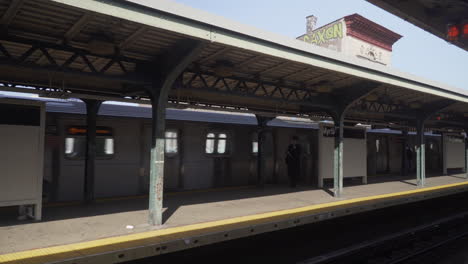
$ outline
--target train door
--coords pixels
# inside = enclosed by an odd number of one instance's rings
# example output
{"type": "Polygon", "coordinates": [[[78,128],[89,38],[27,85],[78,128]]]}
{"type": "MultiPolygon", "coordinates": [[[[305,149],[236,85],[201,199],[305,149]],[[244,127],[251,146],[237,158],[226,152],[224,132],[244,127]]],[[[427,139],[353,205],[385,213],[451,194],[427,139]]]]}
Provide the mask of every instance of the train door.
{"type": "Polygon", "coordinates": [[[384,174],[389,172],[389,155],[388,136],[380,135],[375,137],[375,151],[376,173],[379,174],[384,174]]]}
{"type": "Polygon", "coordinates": [[[234,152],[233,133],[229,131],[222,129],[215,128],[213,129],[209,129],[205,134],[205,156],[212,160],[213,167],[212,176],[212,187],[218,187],[229,186],[233,184],[232,165],[232,156],[234,152]]]}
{"type": "MultiPolygon", "coordinates": [[[[264,132],[263,145],[263,166],[265,181],[265,183],[275,183],[275,179],[274,175],[275,171],[275,151],[273,131],[270,129],[264,132]]],[[[251,184],[256,184],[258,180],[257,176],[258,172],[257,166],[258,154],[258,142],[257,133],[253,133],[251,142],[252,142],[250,165],[250,172],[251,176],[249,182],[251,184]]]]}
{"type": "MultiPolygon", "coordinates": [[[[301,165],[299,178],[299,182],[309,185],[312,184],[314,178],[314,164],[312,148],[314,147],[312,143],[315,142],[312,140],[310,135],[303,135],[299,135],[299,143],[301,146],[302,151],[301,156],[301,165]]],[[[310,134],[312,132],[306,131],[310,134]]]]}
{"type": "MultiPolygon", "coordinates": [[[[180,179],[181,163],[181,153],[182,151],[180,141],[181,135],[180,130],[167,127],[165,134],[165,150],[164,183],[164,188],[170,190],[178,189],[181,187],[182,183],[180,179]]],[[[149,189],[150,171],[151,138],[152,132],[150,123],[144,126],[143,135],[145,139],[145,142],[142,147],[143,149],[143,158],[142,187],[146,193],[149,189]]]]}
{"type": "Polygon", "coordinates": [[[426,171],[430,173],[436,173],[441,171],[441,161],[440,156],[441,158],[440,147],[440,141],[434,138],[430,138],[426,137],[426,143],[425,141],[426,151],[425,149],[426,157],[426,171]]]}

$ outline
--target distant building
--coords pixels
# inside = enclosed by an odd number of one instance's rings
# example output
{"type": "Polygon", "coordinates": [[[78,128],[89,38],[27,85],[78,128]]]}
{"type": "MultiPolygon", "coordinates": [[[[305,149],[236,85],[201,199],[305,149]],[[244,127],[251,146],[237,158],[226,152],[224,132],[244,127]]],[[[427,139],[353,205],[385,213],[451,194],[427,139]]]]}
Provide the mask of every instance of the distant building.
{"type": "Polygon", "coordinates": [[[321,27],[314,29],[318,18],[314,16],[308,16],[306,26],[306,34],[302,35],[297,38],[306,42],[340,52],[350,56],[356,56],[356,57],[385,65],[391,65],[391,59],[392,47],[395,42],[399,40],[402,36],[357,14],[353,14],[337,20],[321,27]]]}

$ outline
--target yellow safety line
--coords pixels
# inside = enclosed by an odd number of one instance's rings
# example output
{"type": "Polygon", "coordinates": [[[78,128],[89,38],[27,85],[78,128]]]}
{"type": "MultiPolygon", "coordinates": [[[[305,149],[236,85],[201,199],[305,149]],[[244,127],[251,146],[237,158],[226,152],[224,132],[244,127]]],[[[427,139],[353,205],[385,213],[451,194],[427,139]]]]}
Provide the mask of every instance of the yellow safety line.
{"type": "Polygon", "coordinates": [[[468,182],[463,182],[419,189],[394,193],[371,196],[338,201],[333,202],[271,212],[233,218],[209,222],[156,230],[107,238],[84,242],[31,250],[0,255],[0,263],[18,263],[31,264],[58,261],[80,256],[102,253],[151,244],[162,243],[184,238],[188,238],[206,233],[225,232],[234,229],[293,218],[345,207],[352,205],[360,205],[368,202],[399,198],[411,195],[443,190],[468,185],[468,182]]]}

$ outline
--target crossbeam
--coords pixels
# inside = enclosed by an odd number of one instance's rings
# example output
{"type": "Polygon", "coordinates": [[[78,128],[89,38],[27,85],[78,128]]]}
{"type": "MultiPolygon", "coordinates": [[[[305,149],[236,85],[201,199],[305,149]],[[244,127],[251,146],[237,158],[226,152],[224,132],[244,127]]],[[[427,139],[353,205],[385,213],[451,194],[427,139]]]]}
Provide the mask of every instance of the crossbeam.
{"type": "Polygon", "coordinates": [[[279,82],[272,82],[236,77],[220,77],[208,72],[202,72],[186,71],[183,76],[182,86],[176,89],[198,92],[202,91],[215,94],[230,95],[234,95],[262,100],[292,104],[297,104],[311,107],[327,109],[332,109],[336,103],[330,95],[319,95],[310,89],[299,88],[286,85],[279,82]]]}

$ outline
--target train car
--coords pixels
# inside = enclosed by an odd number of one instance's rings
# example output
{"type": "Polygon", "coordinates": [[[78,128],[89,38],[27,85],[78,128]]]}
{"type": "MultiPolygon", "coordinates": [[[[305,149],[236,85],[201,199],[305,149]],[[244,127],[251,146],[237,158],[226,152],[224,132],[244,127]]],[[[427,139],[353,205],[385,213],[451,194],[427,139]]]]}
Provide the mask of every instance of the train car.
{"type": "MultiPolygon", "coordinates": [[[[401,131],[386,129],[372,129],[367,134],[367,170],[369,175],[401,175],[403,163],[402,158],[406,158],[408,165],[408,173],[416,173],[416,138],[414,132],[409,132],[405,140],[401,131]],[[403,149],[406,143],[406,150],[403,149]]],[[[425,141],[426,171],[429,175],[436,173],[442,173],[442,161],[443,157],[442,148],[441,135],[430,133],[425,133],[425,141]]]]}
{"type": "MultiPolygon", "coordinates": [[[[258,130],[256,118],[253,114],[232,113],[190,109],[167,109],[165,149],[166,154],[164,186],[167,191],[177,191],[234,186],[254,185],[257,180],[257,155],[258,149],[257,134],[258,130]]],[[[97,122],[97,137],[95,191],[95,198],[139,195],[148,193],[149,183],[149,161],[151,126],[151,112],[149,106],[125,103],[107,102],[101,106],[97,122]]],[[[44,199],[51,201],[73,201],[82,199],[84,184],[84,158],[86,149],[85,104],[79,100],[50,99],[34,97],[34,100],[45,101],[47,114],[45,134],[44,189],[44,199]]],[[[319,123],[301,118],[278,117],[270,121],[264,135],[264,160],[265,182],[271,184],[284,184],[288,182],[287,167],[285,163],[285,154],[292,137],[297,136],[302,147],[300,175],[298,180],[303,184],[322,187],[324,182],[320,179],[329,177],[319,177],[320,157],[330,156],[325,154],[319,155],[320,150],[319,123]]],[[[362,141],[364,156],[361,165],[352,176],[367,180],[367,176],[390,175],[400,175],[402,163],[402,132],[386,129],[373,129],[365,131],[359,128],[363,132],[362,141]]],[[[442,168],[441,139],[439,135],[427,134],[426,143],[427,172],[440,172],[442,168]]],[[[411,132],[407,140],[409,148],[414,150],[415,138],[411,132]]],[[[415,157],[409,157],[410,173],[415,170],[415,157]]],[[[27,99],[24,95],[6,96],[27,99]]],[[[347,152],[355,150],[348,148],[347,152]]],[[[349,152],[348,157],[354,156],[349,152]]],[[[415,151],[410,152],[415,156],[415,151]]]]}
{"type": "MultiPolygon", "coordinates": [[[[166,154],[164,187],[168,191],[175,191],[235,186],[254,185],[257,180],[257,122],[255,116],[250,114],[232,113],[198,110],[167,109],[165,150],[166,154]]],[[[151,126],[150,120],[151,112],[148,106],[117,103],[108,103],[101,106],[97,123],[97,148],[95,186],[95,198],[147,194],[149,183],[149,161],[151,126]]],[[[72,201],[82,199],[84,180],[84,159],[86,146],[85,105],[78,100],[53,100],[47,100],[47,116],[45,156],[44,190],[48,199],[52,201],[72,201]]],[[[293,136],[298,136],[303,147],[300,181],[309,184],[316,182],[316,134],[317,124],[305,119],[278,118],[270,122],[265,134],[264,160],[266,183],[284,183],[288,182],[286,165],[284,162],[286,149],[293,136]]]]}

